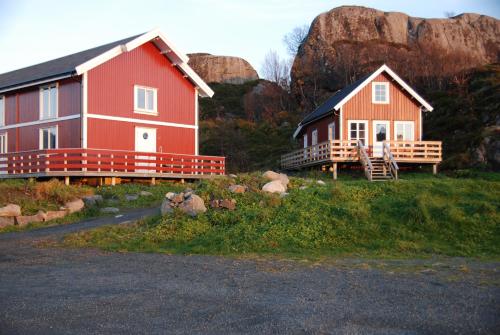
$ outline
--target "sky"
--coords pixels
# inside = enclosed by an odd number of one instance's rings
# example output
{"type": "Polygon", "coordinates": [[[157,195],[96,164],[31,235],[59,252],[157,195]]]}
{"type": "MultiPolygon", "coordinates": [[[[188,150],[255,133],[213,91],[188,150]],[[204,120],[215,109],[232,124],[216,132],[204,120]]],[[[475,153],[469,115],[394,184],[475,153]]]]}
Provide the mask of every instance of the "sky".
{"type": "Polygon", "coordinates": [[[259,73],[263,59],[269,50],[275,50],[283,57],[287,57],[283,36],[297,26],[309,25],[318,14],[342,5],[357,5],[375,8],[382,10],[403,12],[412,16],[440,18],[447,12],[461,13],[470,11],[500,18],[500,0],[371,0],[350,2],[331,0],[146,0],[114,0],[0,0],[0,73],[6,72],[70,54],[154,29],[159,27],[177,47],[185,53],[206,52],[217,55],[239,56],[250,62],[259,73]]]}

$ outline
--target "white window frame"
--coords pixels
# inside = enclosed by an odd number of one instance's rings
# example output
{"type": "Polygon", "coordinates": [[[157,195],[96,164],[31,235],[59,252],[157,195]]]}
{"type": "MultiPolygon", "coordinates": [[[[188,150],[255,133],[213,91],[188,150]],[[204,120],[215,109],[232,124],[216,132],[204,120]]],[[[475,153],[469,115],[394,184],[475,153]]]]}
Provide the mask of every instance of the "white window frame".
{"type": "MultiPolygon", "coordinates": [[[[4,154],[8,153],[8,132],[3,132],[5,133],[0,133],[0,139],[1,137],[5,138],[3,140],[3,147],[0,145],[0,154],[4,154]]],[[[1,145],[2,143],[0,143],[1,145]]]]}
{"type": "Polygon", "coordinates": [[[331,141],[335,140],[335,122],[332,122],[328,124],[328,140],[331,141]]]}
{"type": "MultiPolygon", "coordinates": [[[[58,118],[59,113],[58,109],[59,105],[59,94],[58,90],[59,88],[59,84],[57,83],[52,83],[52,84],[41,86],[39,89],[39,120],[47,120],[54,119],[58,118]],[[55,115],[53,116],[48,117],[44,117],[43,112],[43,92],[45,89],[49,89],[54,88],[56,91],[56,100],[55,102],[56,106],[55,111],[55,115]]],[[[49,101],[49,111],[51,110],[50,99],[49,101]]],[[[50,90],[49,92],[49,98],[50,96],[50,90]]]]}
{"type": "Polygon", "coordinates": [[[372,82],[372,103],[375,104],[388,104],[390,103],[389,82],[372,82]],[[376,101],[375,96],[376,98],[376,86],[379,85],[385,86],[386,97],[385,101],[376,101]]]}
{"type": "Polygon", "coordinates": [[[42,150],[47,150],[58,149],[59,147],[58,125],[53,126],[41,128],[39,130],[39,149],[42,150]],[[56,139],[55,144],[55,148],[43,148],[43,131],[45,130],[49,130],[51,129],[55,129],[55,133],[56,139]]]}
{"type": "Polygon", "coordinates": [[[411,125],[412,129],[412,138],[410,139],[404,139],[401,141],[415,141],[415,122],[413,121],[395,121],[394,124],[394,139],[395,141],[399,141],[397,138],[398,133],[397,130],[398,125],[402,125],[403,127],[403,137],[404,135],[404,126],[407,125],[411,125]]]}
{"type": "Polygon", "coordinates": [[[5,126],[6,110],[6,105],[5,100],[6,100],[5,96],[0,96],[0,106],[1,110],[0,115],[0,127],[3,126],[5,126]]]}
{"type": "MultiPolygon", "coordinates": [[[[365,147],[369,146],[369,137],[370,133],[368,127],[368,120],[348,120],[348,130],[347,128],[348,134],[348,140],[352,140],[351,135],[351,124],[354,123],[364,123],[365,127],[365,141],[364,145],[365,147]]],[[[357,137],[356,140],[359,140],[359,127],[358,125],[356,132],[357,137]]]]}
{"type": "MultiPolygon", "coordinates": [[[[138,85],[134,85],[134,113],[140,114],[153,115],[158,115],[157,102],[157,95],[158,89],[156,88],[138,85]],[[144,89],[146,91],[153,91],[153,110],[151,110],[143,108],[139,108],[138,105],[138,101],[137,97],[139,88],[140,89],[144,89]]],[[[145,105],[147,105],[147,94],[145,91],[145,105]]]]}
{"type": "Polygon", "coordinates": [[[304,134],[303,139],[303,147],[306,148],[308,147],[308,134],[306,134],[308,133],[304,134]]]}

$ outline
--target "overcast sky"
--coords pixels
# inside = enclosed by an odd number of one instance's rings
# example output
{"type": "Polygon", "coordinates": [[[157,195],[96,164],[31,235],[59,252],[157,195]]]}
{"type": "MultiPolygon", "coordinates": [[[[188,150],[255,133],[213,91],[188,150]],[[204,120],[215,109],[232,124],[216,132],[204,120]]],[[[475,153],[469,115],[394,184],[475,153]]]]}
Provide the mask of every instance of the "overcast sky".
{"type": "Polygon", "coordinates": [[[265,54],[271,48],[286,56],[285,48],[282,41],[283,35],[297,26],[308,24],[320,13],[342,5],[361,5],[387,11],[397,11],[420,17],[443,17],[445,12],[450,11],[455,13],[474,12],[500,18],[500,0],[424,0],[412,1],[390,0],[373,0],[348,2],[327,0],[160,0],[155,1],[99,0],[64,1],[60,0],[0,0],[0,73],[6,72],[111,42],[159,27],[182,52],[207,52],[218,55],[240,56],[246,59],[259,71],[265,54]]]}

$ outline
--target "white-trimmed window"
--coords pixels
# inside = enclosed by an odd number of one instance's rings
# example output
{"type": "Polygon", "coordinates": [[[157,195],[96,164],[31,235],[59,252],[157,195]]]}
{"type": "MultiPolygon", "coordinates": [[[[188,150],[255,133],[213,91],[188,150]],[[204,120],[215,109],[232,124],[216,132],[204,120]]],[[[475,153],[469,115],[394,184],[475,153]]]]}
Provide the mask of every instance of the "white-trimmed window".
{"type": "Polygon", "coordinates": [[[333,122],[328,125],[328,138],[330,141],[335,139],[335,123],[333,122]]]}
{"type": "Polygon", "coordinates": [[[308,135],[306,134],[304,134],[303,139],[303,147],[306,148],[308,147],[308,135]]]}
{"type": "Polygon", "coordinates": [[[157,89],[155,88],[146,87],[135,85],[134,88],[134,109],[135,113],[149,114],[158,115],[157,108],[157,89]]]}
{"type": "Polygon", "coordinates": [[[395,121],[394,125],[395,129],[395,140],[400,141],[414,141],[414,122],[412,121],[395,121]]]}
{"type": "Polygon", "coordinates": [[[0,135],[0,154],[4,154],[8,152],[7,134],[8,133],[3,133],[1,134],[0,135]]]}
{"type": "Polygon", "coordinates": [[[40,129],[39,138],[39,147],[41,150],[52,149],[57,149],[58,147],[58,128],[59,127],[55,126],[54,127],[42,128],[40,129]]]}
{"type": "Polygon", "coordinates": [[[4,96],[0,96],[0,126],[4,126],[5,124],[5,98],[4,96]]]}
{"type": "Polygon", "coordinates": [[[57,118],[58,114],[58,84],[51,84],[53,85],[45,86],[40,88],[40,118],[41,120],[57,118]]]}
{"type": "Polygon", "coordinates": [[[387,82],[373,82],[372,85],[372,103],[381,104],[388,104],[389,102],[389,83],[387,82]]]}
{"type": "Polygon", "coordinates": [[[364,120],[351,120],[349,121],[348,122],[349,129],[348,138],[350,140],[356,140],[356,141],[360,140],[363,144],[365,146],[369,143],[367,142],[368,134],[368,128],[367,126],[368,122],[364,120]]]}

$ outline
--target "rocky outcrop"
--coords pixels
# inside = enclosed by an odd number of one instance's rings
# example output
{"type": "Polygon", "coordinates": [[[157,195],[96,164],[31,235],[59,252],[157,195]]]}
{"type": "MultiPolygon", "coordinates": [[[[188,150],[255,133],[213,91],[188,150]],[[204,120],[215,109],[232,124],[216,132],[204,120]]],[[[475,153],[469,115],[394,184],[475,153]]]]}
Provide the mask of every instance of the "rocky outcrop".
{"type": "Polygon", "coordinates": [[[489,63],[498,62],[500,57],[500,21],[492,17],[475,14],[462,14],[448,19],[428,19],[411,17],[403,13],[393,12],[385,12],[369,8],[353,6],[345,6],[333,9],[316,17],[311,25],[308,35],[300,47],[292,69],[292,83],[295,93],[306,96],[322,90],[335,91],[368,72],[385,63],[411,82],[418,76],[442,75],[489,63]]]}
{"type": "Polygon", "coordinates": [[[240,84],[259,79],[257,72],[247,61],[239,57],[225,56],[217,56],[206,53],[196,53],[188,55],[190,59],[188,64],[199,74],[206,83],[223,83],[240,84]]]}
{"type": "Polygon", "coordinates": [[[203,199],[195,194],[194,194],[192,190],[188,189],[183,192],[177,194],[172,192],[167,193],[163,202],[160,208],[161,214],[164,215],[172,214],[174,212],[174,208],[178,208],[178,209],[186,214],[194,217],[201,213],[205,213],[207,210],[203,199]]]}

